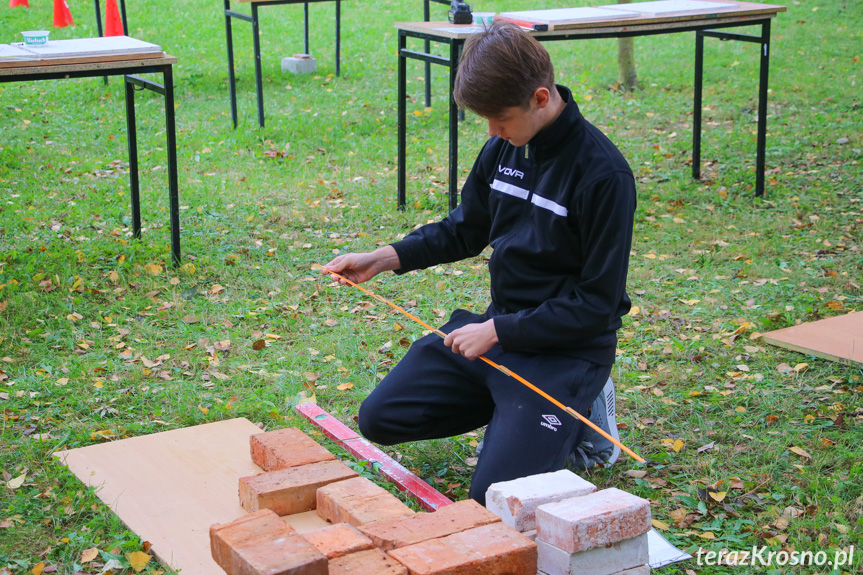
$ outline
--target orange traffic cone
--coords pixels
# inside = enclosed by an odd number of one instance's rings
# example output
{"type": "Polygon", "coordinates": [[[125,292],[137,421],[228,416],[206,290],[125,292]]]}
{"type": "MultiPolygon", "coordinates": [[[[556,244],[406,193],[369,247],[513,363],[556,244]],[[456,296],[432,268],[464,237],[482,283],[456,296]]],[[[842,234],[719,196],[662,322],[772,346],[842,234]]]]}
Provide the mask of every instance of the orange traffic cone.
{"type": "Polygon", "coordinates": [[[23,6],[29,8],[29,5],[28,0],[10,0],[10,7],[23,6]]]}
{"type": "Polygon", "coordinates": [[[54,27],[61,28],[71,25],[74,26],[74,22],[66,0],[54,0],[54,12],[53,23],[54,27]]]}
{"type": "Polygon", "coordinates": [[[119,36],[124,35],[124,32],[118,6],[116,0],[107,0],[106,5],[105,28],[105,36],[119,36]]]}

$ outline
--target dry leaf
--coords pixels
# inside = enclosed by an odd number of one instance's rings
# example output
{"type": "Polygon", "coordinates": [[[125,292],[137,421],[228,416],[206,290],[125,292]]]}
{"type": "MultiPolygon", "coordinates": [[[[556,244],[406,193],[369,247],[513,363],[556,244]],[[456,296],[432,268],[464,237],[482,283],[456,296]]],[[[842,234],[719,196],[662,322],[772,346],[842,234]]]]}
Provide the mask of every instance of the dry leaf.
{"type": "Polygon", "coordinates": [[[90,548],[83,551],[81,556],[80,563],[83,564],[87,563],[93,560],[99,556],[99,552],[97,548],[90,548]]]}
{"type": "Polygon", "coordinates": [[[323,323],[328,327],[333,327],[337,325],[338,321],[334,319],[328,319],[323,323]]]}
{"type": "Polygon", "coordinates": [[[640,479],[644,478],[648,472],[645,470],[640,470],[633,469],[625,471],[625,474],[633,478],[640,479]]]}
{"type": "Polygon", "coordinates": [[[715,533],[709,531],[698,535],[698,537],[711,540],[715,539],[715,533]]]}
{"type": "Polygon", "coordinates": [[[656,519],[651,519],[651,522],[653,526],[657,529],[664,531],[668,531],[669,530],[669,526],[665,523],[656,519]]]}
{"type": "Polygon", "coordinates": [[[149,562],[151,560],[152,556],[148,554],[141,551],[135,551],[127,556],[130,565],[135,572],[139,572],[143,570],[149,562]]]}
{"type": "Polygon", "coordinates": [[[25,473],[15,478],[11,479],[7,482],[7,487],[11,489],[17,489],[22,486],[26,479],[26,473],[25,473]]]}
{"type": "Polygon", "coordinates": [[[339,384],[336,388],[340,391],[345,391],[353,388],[355,384],[348,382],[347,383],[339,384]]]}
{"type": "Polygon", "coordinates": [[[714,501],[718,502],[722,502],[726,496],[728,492],[724,491],[719,492],[709,491],[708,494],[714,501]]]}
{"type": "Polygon", "coordinates": [[[680,527],[682,523],[685,519],[687,515],[687,511],[684,507],[680,507],[673,511],[669,515],[674,521],[676,526],[680,527]]]}
{"type": "Polygon", "coordinates": [[[794,446],[788,450],[806,459],[811,459],[811,455],[803,449],[799,447],[794,446]]]}
{"type": "Polygon", "coordinates": [[[252,345],[253,350],[259,351],[265,349],[266,345],[266,341],[262,339],[258,339],[260,340],[255,341],[252,345]]]}
{"type": "Polygon", "coordinates": [[[41,562],[37,564],[32,567],[31,572],[34,575],[41,575],[43,572],[45,568],[45,562],[41,562]]]}
{"type": "Polygon", "coordinates": [[[186,315],[181,318],[183,322],[190,324],[196,323],[200,320],[194,315],[186,315]]]}

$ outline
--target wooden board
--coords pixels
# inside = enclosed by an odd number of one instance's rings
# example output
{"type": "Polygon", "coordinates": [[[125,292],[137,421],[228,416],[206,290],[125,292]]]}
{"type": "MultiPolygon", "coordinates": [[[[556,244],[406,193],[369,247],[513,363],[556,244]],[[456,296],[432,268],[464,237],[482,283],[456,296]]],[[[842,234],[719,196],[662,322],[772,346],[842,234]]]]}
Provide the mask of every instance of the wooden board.
{"type": "Polygon", "coordinates": [[[6,59],[23,60],[35,60],[39,57],[30,52],[19,47],[7,44],[0,44],[0,62],[6,59]]]}
{"type": "MultiPolygon", "coordinates": [[[[186,575],[215,575],[223,572],[210,556],[209,531],[210,524],[231,521],[247,513],[238,502],[238,478],[262,471],[250,459],[249,436],[262,431],[244,418],[174,430],[54,453],[82,482],[95,488],[99,498],[113,510],[128,527],[144,540],[152,542],[152,550],[161,561],[186,575]]],[[[303,517],[304,525],[315,524],[314,518],[303,517]]]]}
{"type": "Polygon", "coordinates": [[[114,36],[112,37],[84,38],[50,41],[43,45],[37,46],[26,45],[22,43],[12,43],[11,46],[33,54],[40,59],[81,57],[94,56],[103,56],[123,54],[157,53],[162,52],[161,46],[126,36],[114,36]]]}
{"type": "Polygon", "coordinates": [[[567,8],[505,12],[499,14],[499,18],[518,23],[545,24],[549,26],[549,30],[553,30],[557,26],[582,22],[628,18],[633,18],[639,16],[638,12],[619,10],[610,10],[605,7],[594,8],[590,7],[576,7],[574,8],[567,8]]]}
{"type": "Polygon", "coordinates": [[[717,2],[702,0],[656,0],[658,1],[638,2],[633,3],[603,6],[605,8],[630,12],[637,12],[641,14],[655,16],[659,15],[703,13],[714,13],[719,11],[737,7],[736,3],[717,2]]]}
{"type": "Polygon", "coordinates": [[[15,68],[39,66],[56,66],[78,64],[100,63],[113,62],[125,62],[137,60],[151,60],[155,58],[162,58],[166,57],[165,52],[159,52],[155,53],[144,53],[122,54],[95,56],[86,56],[70,58],[59,58],[41,59],[34,55],[32,58],[25,58],[5,59],[0,56],[0,69],[5,68],[15,68]]]}
{"type": "Polygon", "coordinates": [[[770,344],[834,361],[859,365],[863,366],[863,312],[855,312],[844,315],[772,331],[762,335],[763,341],[770,344]]]}

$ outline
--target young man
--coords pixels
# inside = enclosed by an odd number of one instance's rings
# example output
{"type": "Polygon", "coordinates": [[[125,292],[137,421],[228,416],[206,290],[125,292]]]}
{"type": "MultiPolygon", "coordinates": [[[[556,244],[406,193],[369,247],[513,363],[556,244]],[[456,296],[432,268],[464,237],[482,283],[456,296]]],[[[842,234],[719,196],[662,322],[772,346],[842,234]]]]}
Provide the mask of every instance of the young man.
{"type": "Polygon", "coordinates": [[[421,227],[400,241],[372,252],[341,255],[324,266],[359,284],[388,269],[403,273],[478,255],[489,244],[494,249],[489,262],[492,303],[482,315],[456,309],[441,330],[448,334],[444,340],[433,334],[420,339],[361,405],[358,420],[360,430],[367,439],[385,445],[457,435],[487,425],[482,449],[471,484],[470,497],[483,504],[490,483],[561,469],[584,435],[585,426],[515,380],[476,359],[480,354],[507,367],[585,416],[608,380],[616,349],[616,331],[631,305],[625,289],[636,199],[634,179],[627,162],[611,142],[582,116],[568,89],[555,85],[553,67],[546,49],[517,26],[498,22],[467,40],[455,82],[455,102],[487,119],[489,136],[463,188],[460,205],[441,221],[421,227]]]}

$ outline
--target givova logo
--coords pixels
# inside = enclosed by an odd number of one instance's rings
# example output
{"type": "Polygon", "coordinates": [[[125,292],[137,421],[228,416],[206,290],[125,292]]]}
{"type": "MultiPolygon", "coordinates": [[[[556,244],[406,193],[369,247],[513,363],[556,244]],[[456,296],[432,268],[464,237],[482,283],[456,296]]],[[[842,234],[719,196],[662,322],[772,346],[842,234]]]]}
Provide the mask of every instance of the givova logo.
{"type": "Polygon", "coordinates": [[[543,421],[540,422],[541,425],[553,431],[558,431],[557,427],[563,424],[562,423],[557,416],[550,414],[545,414],[547,415],[542,415],[543,421]]]}
{"type": "Polygon", "coordinates": [[[516,170],[512,168],[506,167],[499,165],[499,173],[502,173],[508,176],[517,177],[515,178],[523,179],[524,175],[523,171],[516,170]]]}

